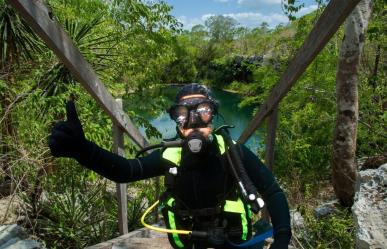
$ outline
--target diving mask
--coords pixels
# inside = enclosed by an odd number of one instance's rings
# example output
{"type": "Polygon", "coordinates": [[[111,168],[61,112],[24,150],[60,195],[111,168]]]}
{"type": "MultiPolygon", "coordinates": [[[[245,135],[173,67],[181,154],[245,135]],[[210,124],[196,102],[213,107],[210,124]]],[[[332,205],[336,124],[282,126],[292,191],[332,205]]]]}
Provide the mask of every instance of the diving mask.
{"type": "Polygon", "coordinates": [[[186,129],[189,128],[200,128],[207,127],[212,120],[217,111],[217,104],[209,99],[200,97],[198,98],[191,98],[182,100],[177,104],[173,105],[168,111],[171,117],[178,125],[178,126],[186,129]]]}

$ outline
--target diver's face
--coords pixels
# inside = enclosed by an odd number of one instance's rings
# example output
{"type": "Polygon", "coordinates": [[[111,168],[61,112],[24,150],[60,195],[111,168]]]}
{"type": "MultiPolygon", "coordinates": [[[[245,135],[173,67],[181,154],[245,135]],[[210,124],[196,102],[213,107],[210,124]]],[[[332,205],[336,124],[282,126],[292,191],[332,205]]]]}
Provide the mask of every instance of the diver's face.
{"type": "Polygon", "coordinates": [[[181,133],[184,137],[188,137],[192,132],[196,130],[197,131],[201,132],[204,137],[207,138],[211,133],[213,129],[212,130],[212,125],[207,126],[209,127],[200,128],[196,128],[192,129],[193,128],[186,129],[179,127],[181,133]]]}
{"type": "MultiPolygon", "coordinates": [[[[213,129],[213,128],[211,123],[209,123],[207,127],[195,128],[184,128],[179,126],[179,129],[181,133],[184,137],[188,137],[194,130],[201,132],[204,137],[207,138],[211,133],[213,129]]],[[[181,100],[184,100],[192,98],[206,98],[206,96],[199,94],[194,94],[192,95],[188,95],[181,98],[181,100]]],[[[210,119],[210,117],[207,118],[210,119]]]]}

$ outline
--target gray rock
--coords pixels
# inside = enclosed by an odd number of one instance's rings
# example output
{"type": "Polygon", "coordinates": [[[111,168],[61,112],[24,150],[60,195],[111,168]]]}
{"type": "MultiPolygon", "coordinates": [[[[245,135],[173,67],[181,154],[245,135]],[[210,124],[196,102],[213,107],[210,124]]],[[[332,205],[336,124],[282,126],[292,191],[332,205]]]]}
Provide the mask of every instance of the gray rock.
{"type": "MultiPolygon", "coordinates": [[[[33,240],[28,239],[26,240],[20,240],[15,243],[12,244],[6,247],[4,247],[4,249],[39,249],[41,248],[41,246],[38,242],[33,240]]],[[[2,249],[3,249],[3,247],[1,247],[2,249]]]]}
{"type": "Polygon", "coordinates": [[[292,228],[295,229],[304,229],[305,227],[304,219],[303,218],[300,212],[299,212],[295,210],[290,210],[291,224],[292,228]]]}
{"type": "Polygon", "coordinates": [[[359,173],[356,185],[356,192],[353,206],[352,207],[356,229],[356,249],[382,249],[387,248],[387,164],[385,164],[376,169],[372,169],[361,171],[359,173]]]}
{"type": "Polygon", "coordinates": [[[17,237],[14,237],[10,239],[0,246],[0,249],[6,249],[10,247],[12,245],[18,242],[19,241],[21,241],[21,238],[17,237]]]}
{"type": "Polygon", "coordinates": [[[44,248],[38,242],[30,239],[27,239],[28,235],[25,233],[21,227],[15,224],[11,224],[13,225],[6,225],[0,226],[0,249],[31,249],[44,248]]]}
{"type": "Polygon", "coordinates": [[[23,232],[22,228],[15,224],[11,224],[13,225],[4,225],[0,226],[0,246],[4,245],[5,244],[10,240],[13,238],[18,237],[19,239],[23,239],[27,237],[27,235],[23,232]]]}
{"type": "Polygon", "coordinates": [[[338,200],[335,200],[328,202],[321,205],[314,209],[314,216],[317,218],[322,218],[327,216],[331,214],[336,212],[337,210],[336,206],[339,204],[338,200]]]}

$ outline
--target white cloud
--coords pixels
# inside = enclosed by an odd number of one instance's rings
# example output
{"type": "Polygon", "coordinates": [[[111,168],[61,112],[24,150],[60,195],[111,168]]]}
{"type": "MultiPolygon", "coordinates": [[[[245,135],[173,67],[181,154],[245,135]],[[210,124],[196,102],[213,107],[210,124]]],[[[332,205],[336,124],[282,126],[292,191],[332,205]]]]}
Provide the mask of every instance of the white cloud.
{"type": "Polygon", "coordinates": [[[312,12],[318,8],[318,5],[309,5],[311,6],[303,7],[296,13],[296,16],[299,17],[303,16],[312,12]]]}
{"type": "Polygon", "coordinates": [[[241,13],[234,13],[226,14],[223,16],[228,16],[233,18],[237,20],[239,22],[241,26],[243,26],[251,28],[258,27],[262,22],[266,22],[268,23],[270,27],[274,27],[281,23],[287,23],[288,19],[285,15],[276,13],[272,13],[267,15],[257,12],[243,12],[241,13]]]}
{"type": "Polygon", "coordinates": [[[202,16],[201,19],[203,22],[203,23],[210,17],[215,16],[215,14],[206,14],[202,16]]]}
{"type": "MultiPolygon", "coordinates": [[[[253,11],[249,12],[230,13],[222,15],[231,17],[237,20],[240,25],[246,27],[250,28],[254,28],[260,26],[262,22],[267,22],[271,28],[273,28],[281,23],[285,24],[289,21],[286,15],[282,13],[272,13],[268,14],[257,11],[253,11]]],[[[189,18],[186,16],[179,16],[177,19],[184,25],[183,28],[190,31],[192,27],[198,24],[204,24],[205,20],[214,15],[216,15],[212,13],[208,13],[201,16],[202,17],[189,18]]],[[[238,4],[253,7],[262,7],[262,4],[280,4],[282,0],[237,0],[238,4]]],[[[298,17],[308,14],[317,9],[318,5],[310,5],[300,9],[295,15],[298,17]]],[[[228,2],[231,0],[213,0],[219,2],[228,2]]]]}
{"type": "Polygon", "coordinates": [[[177,17],[177,20],[183,24],[183,28],[187,30],[191,30],[192,27],[199,24],[204,24],[203,16],[200,18],[189,18],[185,16],[181,16],[177,17]]]}
{"type": "Polygon", "coordinates": [[[259,8],[263,6],[261,5],[276,5],[281,4],[281,0],[239,0],[236,2],[240,5],[251,8],[259,8]]]}
{"type": "MultiPolygon", "coordinates": [[[[288,19],[285,15],[276,13],[272,13],[267,15],[257,12],[242,12],[240,13],[230,13],[222,15],[227,16],[236,19],[238,23],[242,26],[250,28],[254,28],[260,26],[262,22],[267,22],[272,29],[280,23],[287,23],[288,19]]],[[[210,17],[216,15],[211,13],[203,15],[199,18],[188,18],[185,16],[181,16],[177,18],[184,26],[183,28],[190,31],[192,27],[198,24],[204,24],[205,20],[206,20],[210,17]]]]}

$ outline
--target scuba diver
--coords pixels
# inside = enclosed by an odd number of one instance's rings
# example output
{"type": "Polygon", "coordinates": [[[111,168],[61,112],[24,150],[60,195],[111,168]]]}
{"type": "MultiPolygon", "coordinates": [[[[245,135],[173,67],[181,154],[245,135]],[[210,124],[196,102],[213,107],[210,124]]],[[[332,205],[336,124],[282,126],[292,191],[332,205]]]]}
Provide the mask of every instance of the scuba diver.
{"type": "Polygon", "coordinates": [[[207,87],[194,83],[183,86],[178,92],[174,103],[168,110],[169,115],[176,123],[176,129],[179,139],[172,141],[166,141],[157,146],[151,146],[139,152],[135,159],[127,159],[106,150],[86,139],[73,102],[66,103],[67,120],[55,123],[48,141],[52,155],[56,157],[68,157],[76,159],[80,164],[117,183],[125,183],[165,175],[165,191],[158,202],[163,215],[169,240],[173,248],[258,248],[256,244],[272,234],[274,238],[271,249],[287,249],[291,236],[289,209],[285,195],[272,174],[254,153],[245,146],[234,143],[228,134],[228,126],[223,126],[215,130],[212,121],[218,110],[219,105],[207,87]],[[264,236],[252,236],[252,212],[257,213],[263,205],[263,200],[267,207],[273,227],[272,231],[264,236]],[[154,150],[145,156],[139,156],[148,149],[154,150]]]}

